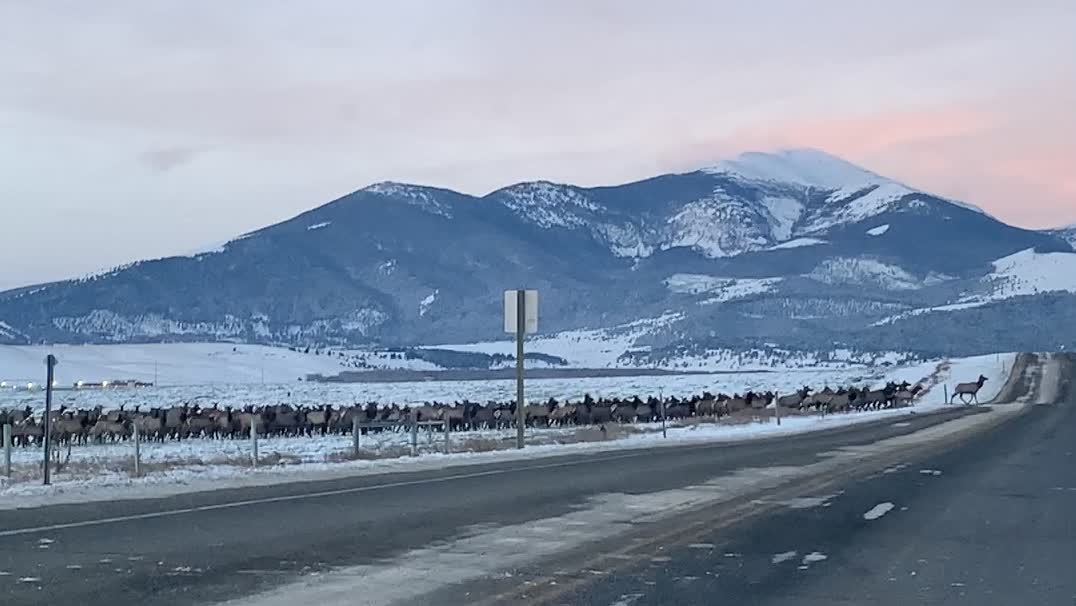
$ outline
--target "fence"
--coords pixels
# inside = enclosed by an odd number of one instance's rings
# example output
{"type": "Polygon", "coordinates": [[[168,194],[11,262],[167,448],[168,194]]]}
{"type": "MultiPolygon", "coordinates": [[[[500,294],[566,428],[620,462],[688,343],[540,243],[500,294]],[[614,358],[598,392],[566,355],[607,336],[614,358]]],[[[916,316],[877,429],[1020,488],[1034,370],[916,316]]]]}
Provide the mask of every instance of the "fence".
{"type": "Polygon", "coordinates": [[[397,422],[360,422],[356,416],[353,420],[352,432],[353,438],[353,456],[358,457],[361,451],[361,436],[365,433],[369,433],[373,430],[397,430],[405,427],[410,435],[410,456],[418,456],[418,433],[420,427],[428,427],[430,442],[432,442],[432,433],[433,427],[441,426],[444,438],[443,452],[447,454],[451,452],[451,426],[448,421],[442,420],[417,421],[413,420],[397,422]]]}

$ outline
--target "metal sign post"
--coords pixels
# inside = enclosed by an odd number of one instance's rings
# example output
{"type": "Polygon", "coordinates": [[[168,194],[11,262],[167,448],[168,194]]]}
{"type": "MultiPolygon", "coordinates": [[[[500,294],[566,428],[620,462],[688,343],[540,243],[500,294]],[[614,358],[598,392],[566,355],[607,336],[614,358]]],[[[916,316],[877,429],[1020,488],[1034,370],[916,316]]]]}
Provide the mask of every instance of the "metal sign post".
{"type": "Polygon", "coordinates": [[[12,425],[8,424],[4,424],[2,428],[2,436],[4,455],[4,477],[11,478],[11,469],[12,425]]]}
{"type": "Polygon", "coordinates": [[[258,452],[257,417],[254,413],[251,413],[250,420],[251,459],[252,467],[257,467],[259,456],[258,452]]]}
{"type": "Polygon", "coordinates": [[[44,467],[43,468],[43,485],[50,485],[50,461],[51,433],[50,422],[52,398],[52,393],[54,378],[54,369],[58,361],[54,355],[50,354],[46,357],[47,372],[46,399],[43,426],[44,467]]]}
{"type": "Polygon", "coordinates": [[[517,449],[523,449],[525,440],[525,413],[524,376],[524,341],[526,326],[526,299],[524,290],[517,290],[516,355],[517,406],[516,411],[517,441],[517,449]]]}
{"type": "Polygon", "coordinates": [[[662,426],[662,432],[663,438],[667,438],[666,405],[665,400],[663,396],[663,390],[659,390],[659,397],[660,407],[662,426]]]}
{"type": "Polygon", "coordinates": [[[524,339],[527,332],[532,333],[537,331],[537,318],[538,294],[536,290],[528,290],[518,289],[504,292],[505,312],[504,319],[506,332],[516,334],[516,375],[517,387],[516,410],[517,444],[518,450],[524,448],[525,436],[524,428],[525,422],[524,365],[524,339]]]}
{"type": "Polygon", "coordinates": [[[135,477],[141,477],[141,466],[140,443],[140,434],[139,427],[140,419],[136,419],[132,426],[132,431],[134,450],[134,464],[133,468],[135,477]]]}
{"type": "Polygon", "coordinates": [[[352,414],[353,445],[353,457],[358,459],[361,445],[361,435],[360,420],[357,411],[353,409],[352,414]]]}

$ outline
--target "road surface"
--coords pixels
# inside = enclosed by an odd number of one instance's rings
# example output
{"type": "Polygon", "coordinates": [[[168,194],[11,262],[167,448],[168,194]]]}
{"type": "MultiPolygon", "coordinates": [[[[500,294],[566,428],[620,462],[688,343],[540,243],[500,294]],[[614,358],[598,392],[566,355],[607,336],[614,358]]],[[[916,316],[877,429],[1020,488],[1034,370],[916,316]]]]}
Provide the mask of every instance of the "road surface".
{"type": "MultiPolygon", "coordinates": [[[[592,604],[713,603],[712,595],[728,596],[731,603],[859,603],[883,598],[901,604],[968,596],[969,603],[1005,603],[1020,591],[1038,591],[1031,603],[1074,603],[1067,572],[1076,566],[1073,527],[1062,514],[1076,507],[1072,452],[1076,447],[1076,420],[1068,403],[1035,408],[951,449],[907,438],[964,426],[992,415],[984,408],[962,408],[804,435],[736,444],[649,449],[190,494],[165,498],[0,511],[0,591],[4,604],[210,604],[234,599],[243,604],[521,603],[592,604]],[[862,515],[889,501],[894,506],[868,521],[862,515]]],[[[1030,377],[1013,394],[1037,389],[1030,377]]]]}
{"type": "MultiPolygon", "coordinates": [[[[503,604],[526,597],[528,603],[636,606],[678,604],[742,604],[769,606],[955,604],[984,605],[1076,605],[1076,426],[1076,389],[1070,389],[1074,359],[1069,357],[1059,367],[1062,377],[1055,396],[1042,398],[1026,412],[953,448],[915,459],[863,479],[843,483],[826,498],[791,507],[721,530],[702,528],[618,562],[589,560],[599,574],[552,574],[553,568],[565,569],[565,562],[531,568],[526,575],[531,587],[518,590],[487,586],[486,593],[503,604]]],[[[460,593],[443,592],[440,600],[457,600],[460,593]]]]}

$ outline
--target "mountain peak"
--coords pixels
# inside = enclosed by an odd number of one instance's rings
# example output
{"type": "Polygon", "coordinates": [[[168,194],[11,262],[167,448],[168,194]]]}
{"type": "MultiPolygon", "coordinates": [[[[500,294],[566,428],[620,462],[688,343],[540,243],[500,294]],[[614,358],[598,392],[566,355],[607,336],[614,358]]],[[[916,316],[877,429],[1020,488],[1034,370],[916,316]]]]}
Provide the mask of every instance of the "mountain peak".
{"type": "Polygon", "coordinates": [[[392,181],[381,181],[372,184],[359,190],[359,191],[389,195],[412,194],[425,188],[418,185],[392,181]]]}
{"type": "Polygon", "coordinates": [[[779,183],[830,190],[834,190],[884,184],[892,181],[840,158],[819,150],[810,148],[781,149],[773,152],[746,152],[732,159],[724,160],[710,167],[704,168],[704,172],[727,175],[744,180],[779,183]]]}
{"type": "Polygon", "coordinates": [[[456,194],[449,190],[419,185],[387,181],[383,181],[367,186],[358,192],[377,194],[415,206],[434,214],[438,214],[447,217],[451,217],[452,213],[449,205],[439,198],[439,194],[456,194]]]}

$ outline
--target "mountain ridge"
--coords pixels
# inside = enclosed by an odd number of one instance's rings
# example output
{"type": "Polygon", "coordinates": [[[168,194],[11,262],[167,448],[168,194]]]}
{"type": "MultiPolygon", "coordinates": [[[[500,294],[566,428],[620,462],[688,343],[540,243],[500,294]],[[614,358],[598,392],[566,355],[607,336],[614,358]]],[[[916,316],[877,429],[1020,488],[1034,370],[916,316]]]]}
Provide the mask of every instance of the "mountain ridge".
{"type": "MultiPolygon", "coordinates": [[[[869,329],[885,317],[954,303],[994,269],[993,263],[1025,250],[1072,254],[1072,247],[1058,234],[1011,227],[978,209],[913,189],[815,149],[753,154],[698,171],[662,175],[615,186],[584,187],[539,180],[507,185],[479,197],[439,187],[390,182],[374,183],[281,222],[243,234],[218,247],[191,255],[140,261],[93,276],[0,293],[0,342],[112,342],[209,339],[291,344],[318,343],[341,345],[458,343],[493,338],[499,329],[501,290],[525,285],[542,291],[543,330],[601,329],[674,313],[680,319],[646,337],[656,346],[792,344],[806,348],[846,342],[851,347],[872,346],[869,329]]],[[[945,347],[909,341],[883,344],[887,350],[945,347]]],[[[937,314],[919,314],[893,323],[921,323],[937,314]]]]}

